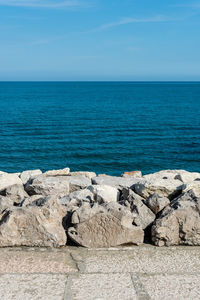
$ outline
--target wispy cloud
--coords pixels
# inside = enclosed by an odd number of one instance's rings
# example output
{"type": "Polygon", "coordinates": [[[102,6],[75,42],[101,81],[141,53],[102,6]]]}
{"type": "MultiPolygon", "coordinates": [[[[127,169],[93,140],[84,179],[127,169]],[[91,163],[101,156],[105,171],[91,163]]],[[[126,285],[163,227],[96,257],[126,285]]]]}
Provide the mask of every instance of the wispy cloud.
{"type": "Polygon", "coordinates": [[[123,25],[135,23],[147,23],[162,22],[166,22],[175,20],[161,15],[150,18],[124,18],[116,22],[114,22],[103,24],[102,25],[91,30],[90,32],[94,32],[103,31],[111,28],[116,27],[123,25]]]}
{"type": "MultiPolygon", "coordinates": [[[[67,34],[53,37],[51,38],[45,38],[40,39],[30,42],[30,45],[34,46],[51,43],[52,42],[60,40],[63,40],[69,37],[69,35],[73,35],[78,34],[78,35],[83,34],[87,34],[99,32],[107,30],[111,28],[116,27],[123,25],[135,23],[147,23],[162,22],[166,22],[178,20],[182,20],[180,19],[174,19],[163,16],[155,16],[157,17],[147,18],[124,18],[120,20],[117,22],[107,23],[102,25],[98,27],[96,27],[87,31],[71,32],[67,34]]],[[[137,49],[133,47],[131,50],[137,50],[137,49]]]]}
{"type": "Polygon", "coordinates": [[[77,7],[82,5],[83,4],[78,1],[74,0],[61,1],[43,0],[0,0],[0,6],[8,6],[23,7],[42,8],[60,9],[64,8],[68,8],[77,7]]]}

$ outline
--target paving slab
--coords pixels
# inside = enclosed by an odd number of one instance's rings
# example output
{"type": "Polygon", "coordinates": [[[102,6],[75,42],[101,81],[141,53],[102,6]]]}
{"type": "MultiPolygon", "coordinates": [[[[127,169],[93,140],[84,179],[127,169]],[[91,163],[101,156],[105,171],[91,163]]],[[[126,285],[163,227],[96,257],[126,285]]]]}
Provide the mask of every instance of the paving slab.
{"type": "Polygon", "coordinates": [[[85,258],[85,268],[84,272],[91,273],[105,273],[122,272],[145,273],[151,274],[160,273],[166,273],[170,274],[177,273],[191,273],[200,272],[200,247],[169,247],[161,248],[150,246],[139,246],[141,247],[119,248],[107,250],[91,250],[84,252],[85,258]]]}
{"type": "Polygon", "coordinates": [[[183,300],[181,299],[190,300],[196,300],[200,299],[200,274],[196,275],[172,275],[162,274],[164,275],[143,276],[139,276],[147,292],[153,300],[183,300]]]}
{"type": "Polygon", "coordinates": [[[68,251],[64,251],[35,248],[20,249],[10,248],[0,249],[0,274],[7,273],[61,273],[78,272],[76,264],[68,251]]]}
{"type": "Polygon", "coordinates": [[[3,300],[63,300],[65,290],[66,280],[67,279],[65,275],[55,274],[6,274],[0,276],[0,299],[3,300]]]}
{"type": "Polygon", "coordinates": [[[0,249],[0,299],[3,300],[62,300],[114,300],[118,299],[129,300],[180,300],[184,299],[191,300],[200,300],[200,247],[166,247],[160,248],[148,245],[144,246],[119,247],[106,249],[87,249],[79,247],[68,247],[61,249],[37,248],[24,248],[24,247],[0,249]]]}
{"type": "Polygon", "coordinates": [[[130,274],[116,273],[114,274],[82,274],[79,276],[71,279],[71,290],[69,294],[65,299],[66,300],[96,300],[112,300],[110,299],[120,300],[124,299],[129,300],[138,300],[132,281],[130,274]]]}

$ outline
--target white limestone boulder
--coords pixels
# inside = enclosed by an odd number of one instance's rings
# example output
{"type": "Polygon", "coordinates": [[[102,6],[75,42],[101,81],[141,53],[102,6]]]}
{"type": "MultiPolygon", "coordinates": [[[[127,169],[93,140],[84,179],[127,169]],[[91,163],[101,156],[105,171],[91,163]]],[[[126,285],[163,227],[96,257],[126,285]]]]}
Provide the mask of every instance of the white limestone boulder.
{"type": "Polygon", "coordinates": [[[44,174],[47,176],[67,176],[69,174],[70,170],[69,168],[63,168],[65,169],[54,170],[50,170],[45,172],[44,174]]]}
{"type": "Polygon", "coordinates": [[[190,172],[183,170],[174,170],[174,171],[176,174],[174,178],[177,179],[178,179],[184,183],[185,184],[189,184],[193,182],[193,181],[197,181],[199,180],[200,182],[200,173],[196,172],[190,172]]]}
{"type": "Polygon", "coordinates": [[[144,180],[135,184],[133,190],[138,194],[145,199],[152,195],[156,193],[161,195],[165,197],[173,198],[180,194],[182,191],[183,182],[180,180],[176,178],[176,172],[172,170],[167,170],[165,171],[161,171],[156,173],[143,176],[144,180]]]}
{"type": "Polygon", "coordinates": [[[66,178],[66,176],[47,176],[43,174],[34,178],[25,185],[25,189],[27,193],[31,196],[32,195],[37,195],[37,194],[45,196],[52,195],[56,195],[60,197],[69,194],[69,183],[66,178]]]}
{"type": "Polygon", "coordinates": [[[93,178],[92,179],[92,184],[97,185],[105,185],[112,186],[116,188],[121,190],[123,188],[130,188],[134,185],[139,182],[143,182],[145,181],[141,178],[136,178],[131,176],[127,177],[106,176],[98,176],[93,178]]]}
{"type": "Polygon", "coordinates": [[[68,176],[84,176],[90,179],[93,179],[91,178],[96,177],[96,173],[92,172],[84,171],[78,171],[76,172],[69,172],[68,176]]]}
{"type": "Polygon", "coordinates": [[[22,181],[16,174],[6,173],[4,173],[4,172],[0,174],[0,192],[5,190],[10,187],[14,185],[22,185],[22,181]]]}
{"type": "Polygon", "coordinates": [[[25,185],[28,181],[33,179],[35,177],[42,174],[42,171],[38,169],[36,170],[31,170],[23,171],[20,175],[19,177],[21,178],[23,184],[25,185]]]}
{"type": "Polygon", "coordinates": [[[115,202],[119,201],[120,193],[117,188],[111,186],[105,185],[92,185],[87,188],[92,192],[94,199],[94,201],[100,204],[111,202],[115,202]]]}
{"type": "Polygon", "coordinates": [[[196,197],[200,197],[200,181],[198,180],[193,181],[192,183],[186,184],[183,185],[183,191],[184,193],[190,190],[194,190],[193,191],[196,197]]]}

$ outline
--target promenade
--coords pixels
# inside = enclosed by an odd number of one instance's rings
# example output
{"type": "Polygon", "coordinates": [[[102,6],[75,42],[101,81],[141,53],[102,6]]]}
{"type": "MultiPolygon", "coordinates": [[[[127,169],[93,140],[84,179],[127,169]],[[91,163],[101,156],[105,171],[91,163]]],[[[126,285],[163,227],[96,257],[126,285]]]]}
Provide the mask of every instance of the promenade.
{"type": "Polygon", "coordinates": [[[200,247],[168,247],[160,248],[148,245],[138,247],[134,246],[121,247],[106,249],[90,249],[71,247],[56,249],[34,248],[6,248],[0,249],[0,300],[99,300],[151,300],[174,300],[191,299],[196,300],[200,299],[200,247]]]}

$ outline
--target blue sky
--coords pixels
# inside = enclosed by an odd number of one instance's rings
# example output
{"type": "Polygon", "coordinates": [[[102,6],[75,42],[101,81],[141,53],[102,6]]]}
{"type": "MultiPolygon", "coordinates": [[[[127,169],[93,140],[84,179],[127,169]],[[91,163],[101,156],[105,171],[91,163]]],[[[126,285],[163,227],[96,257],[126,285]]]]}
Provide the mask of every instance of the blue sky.
{"type": "Polygon", "coordinates": [[[56,0],[0,0],[0,80],[200,80],[200,1],[184,0],[151,0],[56,0]]]}

